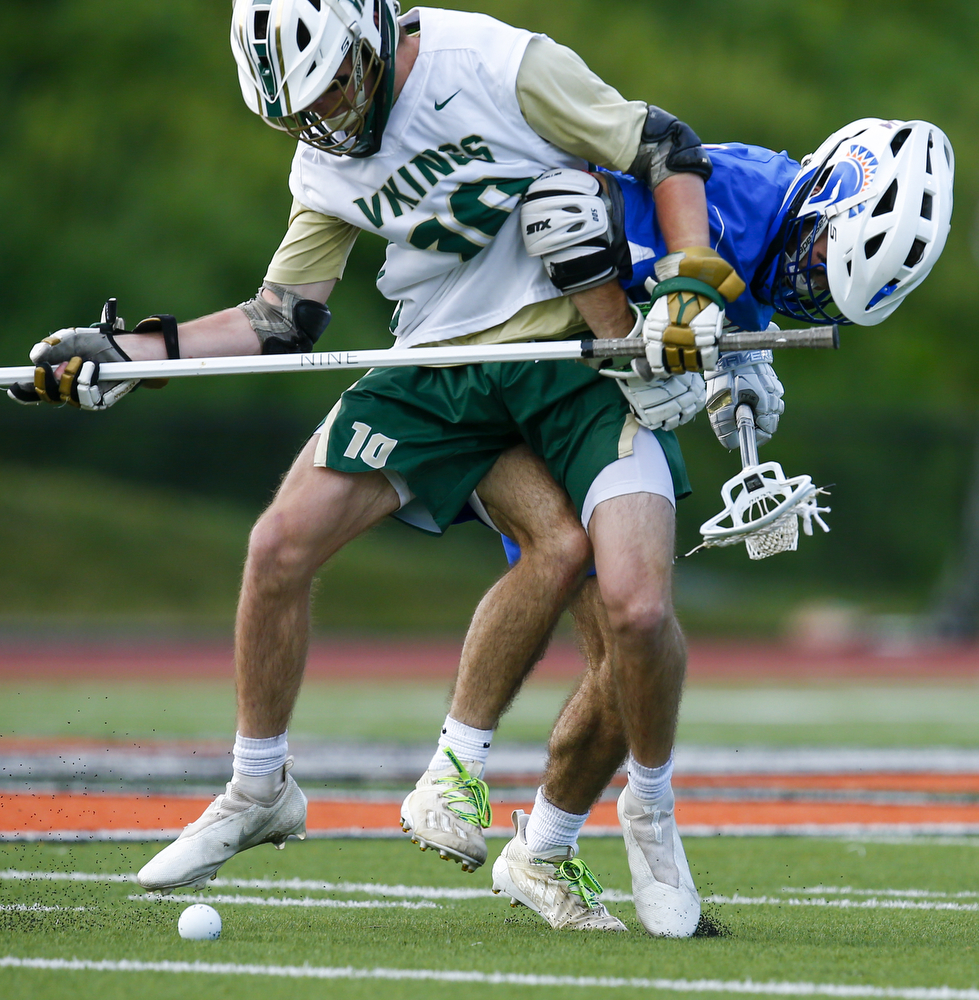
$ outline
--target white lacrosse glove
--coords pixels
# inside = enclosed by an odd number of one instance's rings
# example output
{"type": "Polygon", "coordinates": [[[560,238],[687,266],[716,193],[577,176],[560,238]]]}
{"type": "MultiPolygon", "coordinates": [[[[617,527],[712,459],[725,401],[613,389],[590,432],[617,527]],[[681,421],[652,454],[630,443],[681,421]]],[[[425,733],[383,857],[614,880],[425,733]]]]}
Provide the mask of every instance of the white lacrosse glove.
{"type": "MultiPolygon", "coordinates": [[[[101,322],[95,326],[83,328],[66,328],[49,335],[31,349],[30,358],[36,366],[33,383],[16,383],[8,388],[7,395],[16,402],[27,405],[45,402],[57,405],[65,403],[87,411],[104,411],[139,385],[139,380],[99,383],[100,364],[107,362],[127,362],[132,360],[116,343],[112,333],[125,331],[124,319],[115,315],[116,300],[111,298],[103,308],[101,322]],[[66,366],[59,378],[55,371],[61,363],[66,366]]],[[[173,317],[153,317],[138,324],[132,332],[162,332],[165,320],[175,329],[173,317]]],[[[165,385],[165,380],[146,380],[142,383],[150,388],[165,385]]]]}
{"type": "Polygon", "coordinates": [[[708,372],[706,378],[707,408],[711,426],[720,443],[729,450],[739,449],[739,438],[735,415],[736,408],[741,403],[748,403],[754,412],[756,442],[759,447],[768,442],[777,429],[780,415],[784,412],[783,387],[772,366],[772,352],[767,350],[748,351],[725,353],[721,355],[714,371],[708,372]]]}
{"type": "Polygon", "coordinates": [[[732,266],[708,247],[690,247],[659,258],[654,267],[656,278],[647,279],[645,286],[653,300],[643,328],[647,359],[653,375],[661,378],[685,372],[713,369],[718,356],[718,338],[722,331],[726,304],[733,301],[744,291],[745,285],[732,266]]]}
{"type": "MultiPolygon", "coordinates": [[[[652,375],[645,357],[633,359],[628,370],[601,369],[600,374],[606,377],[614,378],[641,425],[652,430],[673,430],[691,420],[705,407],[706,389],[703,377],[700,373],[686,373],[662,379],[652,375]]],[[[636,339],[641,336],[646,315],[640,307],[630,301],[629,305],[636,319],[634,327],[625,339],[636,339]]],[[[596,359],[598,365],[611,363],[612,359],[596,359]]]]}
{"type": "Polygon", "coordinates": [[[689,422],[704,408],[706,400],[706,389],[703,374],[694,372],[681,374],[664,379],[646,380],[637,375],[624,372],[601,371],[601,374],[616,378],[618,386],[628,401],[640,424],[652,430],[660,429],[669,431],[689,422]]]}

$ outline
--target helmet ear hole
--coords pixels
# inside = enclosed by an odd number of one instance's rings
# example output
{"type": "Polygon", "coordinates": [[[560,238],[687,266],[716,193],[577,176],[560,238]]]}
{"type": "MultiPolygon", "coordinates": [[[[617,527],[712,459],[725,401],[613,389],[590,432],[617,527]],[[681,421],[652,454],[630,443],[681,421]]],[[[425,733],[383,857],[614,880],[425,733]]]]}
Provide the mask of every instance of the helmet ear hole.
{"type": "Polygon", "coordinates": [[[922,198],[920,216],[927,220],[932,220],[932,209],[933,201],[932,196],[929,192],[924,192],[922,198]]]}
{"type": "Polygon", "coordinates": [[[872,258],[879,250],[885,238],[886,233],[879,233],[864,243],[864,252],[867,259],[872,258]]]}
{"type": "Polygon", "coordinates": [[[832,166],[825,168],[812,188],[810,196],[819,194],[823,189],[832,174],[832,166]]]}
{"type": "Polygon", "coordinates": [[[254,34],[256,39],[265,39],[267,35],[269,16],[269,9],[255,11],[254,19],[254,34]]]}
{"type": "Polygon", "coordinates": [[[925,242],[919,238],[915,238],[910,251],[904,263],[904,267],[912,268],[921,260],[926,246],[925,242]]]}
{"type": "Polygon", "coordinates": [[[898,182],[896,177],[891,183],[872,212],[872,217],[876,217],[893,211],[895,205],[898,188],[898,182]]]}
{"type": "Polygon", "coordinates": [[[296,41],[298,47],[300,51],[304,51],[311,41],[311,35],[304,21],[299,20],[297,24],[296,41]]]}
{"type": "Polygon", "coordinates": [[[906,128],[899,131],[891,141],[890,146],[892,153],[895,157],[911,133],[911,130],[906,128]]]}

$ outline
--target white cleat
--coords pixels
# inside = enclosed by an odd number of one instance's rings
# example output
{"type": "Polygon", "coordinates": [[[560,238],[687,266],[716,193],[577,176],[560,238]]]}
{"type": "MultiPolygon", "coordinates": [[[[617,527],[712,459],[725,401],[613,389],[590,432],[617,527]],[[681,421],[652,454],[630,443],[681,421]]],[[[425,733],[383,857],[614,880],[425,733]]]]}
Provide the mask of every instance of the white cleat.
{"type": "Polygon", "coordinates": [[[555,929],[626,931],[625,925],[610,913],[599,899],[602,888],[584,862],[574,857],[573,849],[569,847],[565,854],[544,858],[535,857],[526,844],[526,827],[529,817],[523,810],[515,810],[512,815],[515,831],[515,837],[507,843],[493,866],[493,892],[509,894],[512,906],[523,904],[541,916],[555,929]]]}
{"type": "Polygon", "coordinates": [[[445,749],[454,770],[426,771],[403,802],[401,810],[401,828],[422,851],[430,849],[437,851],[442,859],[460,863],[464,872],[473,872],[485,863],[488,854],[482,830],[492,823],[492,810],[489,803],[487,784],[478,778],[483,769],[480,763],[461,762],[451,750],[445,749]]]}
{"type": "Polygon", "coordinates": [[[294,762],[290,756],[284,768],[285,784],[272,804],[263,804],[247,796],[232,783],[209,805],[200,818],[186,827],[177,839],[151,859],[137,874],[137,881],[146,891],[165,892],[182,887],[200,888],[213,878],[221,865],[236,854],[263,843],[272,843],[281,850],[290,835],[305,840],[307,799],[288,772],[294,762]]]}
{"type": "Polygon", "coordinates": [[[646,803],[636,798],[627,786],[619,796],[617,810],[624,837],[632,879],[634,900],[639,920],[650,935],[658,937],[687,938],[694,934],[700,919],[700,900],[690,872],[674,817],[674,798],[672,790],[656,803],[646,803]]]}

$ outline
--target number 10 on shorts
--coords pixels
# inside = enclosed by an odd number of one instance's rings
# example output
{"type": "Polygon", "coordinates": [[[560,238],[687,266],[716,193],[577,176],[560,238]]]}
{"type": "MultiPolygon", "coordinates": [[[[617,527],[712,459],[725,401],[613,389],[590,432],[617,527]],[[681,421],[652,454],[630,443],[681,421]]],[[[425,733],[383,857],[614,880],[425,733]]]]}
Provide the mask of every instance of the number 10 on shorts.
{"type": "Polygon", "coordinates": [[[368,425],[359,421],[352,422],[353,436],[343,455],[347,458],[353,459],[359,457],[367,465],[375,469],[382,469],[398,441],[378,433],[372,433],[372,428],[368,425]]]}

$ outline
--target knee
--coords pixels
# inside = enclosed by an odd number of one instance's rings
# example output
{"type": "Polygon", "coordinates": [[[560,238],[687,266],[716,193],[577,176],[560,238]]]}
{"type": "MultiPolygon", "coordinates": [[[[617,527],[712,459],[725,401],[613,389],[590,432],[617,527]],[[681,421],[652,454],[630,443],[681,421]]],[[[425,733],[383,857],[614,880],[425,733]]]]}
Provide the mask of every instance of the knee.
{"type": "Polygon", "coordinates": [[[636,643],[655,647],[670,641],[675,629],[675,621],[672,603],[662,593],[637,591],[625,594],[606,596],[606,605],[610,624],[617,641],[631,644],[636,643]]]}
{"type": "Polygon", "coordinates": [[[521,541],[521,561],[526,560],[528,565],[536,565],[551,578],[568,587],[576,585],[588,570],[593,558],[591,545],[587,535],[578,522],[563,523],[554,527],[545,534],[529,537],[521,541]]]}
{"type": "Polygon", "coordinates": [[[316,571],[320,563],[313,555],[311,546],[299,526],[273,505],[259,519],[253,527],[249,537],[245,571],[245,577],[268,589],[275,589],[294,581],[306,582],[316,571]]]}

